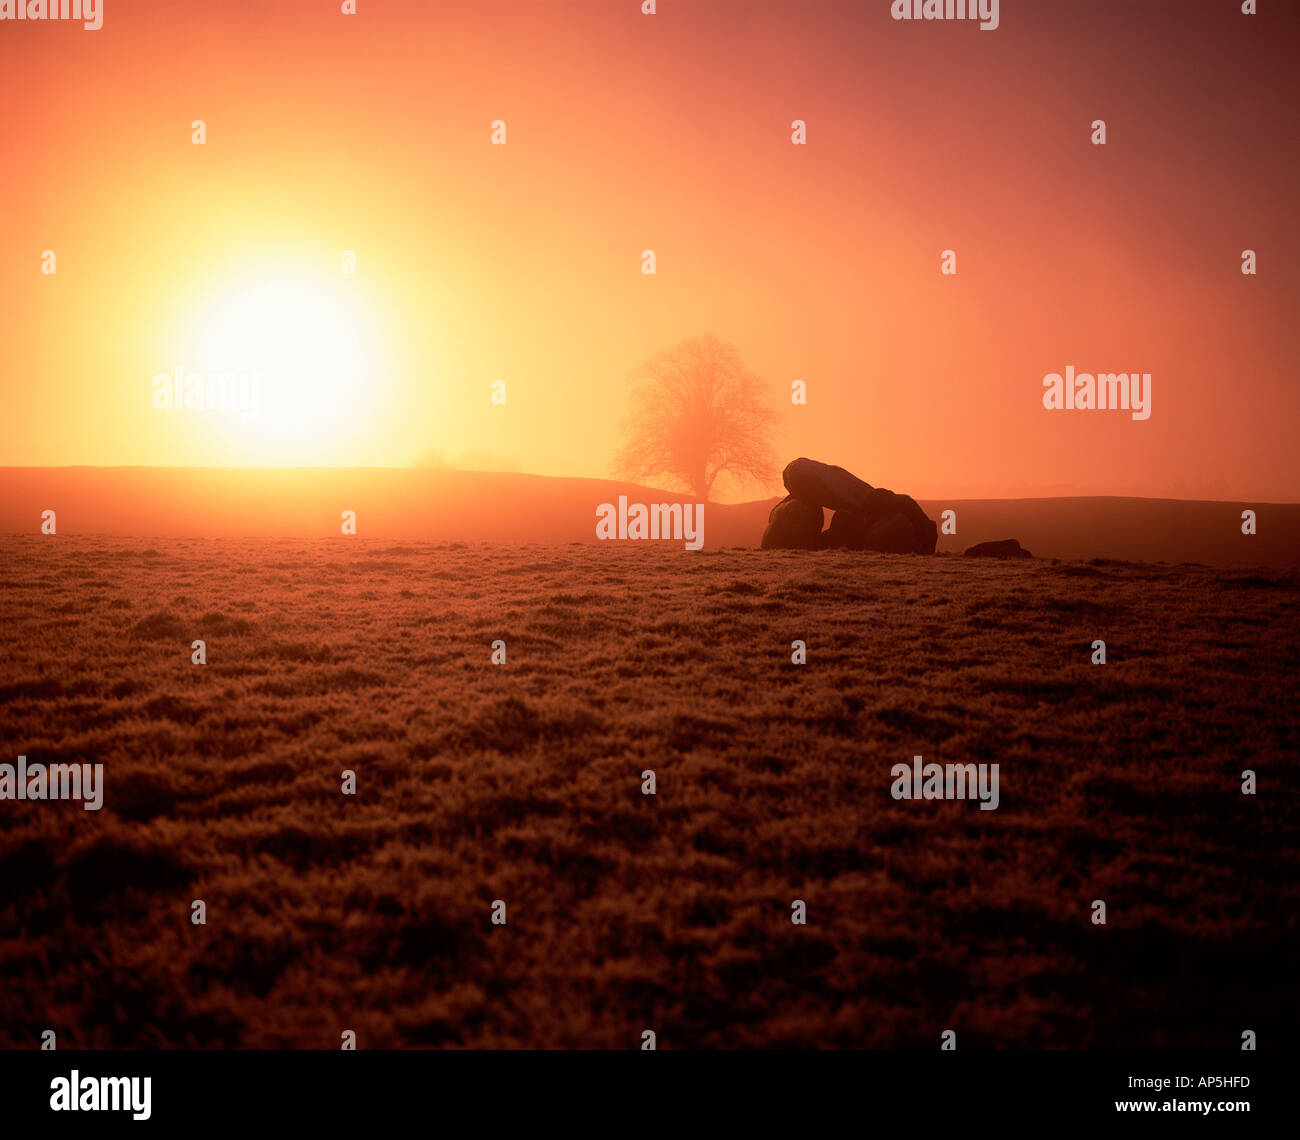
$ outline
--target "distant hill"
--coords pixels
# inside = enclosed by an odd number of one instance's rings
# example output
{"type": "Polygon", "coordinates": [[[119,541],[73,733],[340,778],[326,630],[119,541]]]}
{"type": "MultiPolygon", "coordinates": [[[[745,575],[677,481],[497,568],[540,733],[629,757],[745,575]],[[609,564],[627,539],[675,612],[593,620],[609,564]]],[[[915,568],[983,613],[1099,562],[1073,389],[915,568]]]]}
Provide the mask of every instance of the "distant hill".
{"type": "MultiPolygon", "coordinates": [[[[342,510],[356,510],[360,536],[445,541],[569,543],[595,541],[596,507],[626,494],[632,503],[693,502],[688,496],[615,481],[520,474],[397,468],[310,468],[0,467],[0,533],[37,533],[43,509],[55,509],[59,533],[149,536],[338,536],[342,510]]],[[[1016,537],[1038,557],[1186,562],[1216,565],[1300,566],[1300,505],[1101,497],[1012,500],[921,500],[921,505],[936,522],[945,508],[957,511],[957,535],[940,537],[939,551],[958,552],[980,540],[1016,537]],[[1258,535],[1241,535],[1241,511],[1248,507],[1258,512],[1258,535]]],[[[773,499],[733,505],[708,503],[705,514],[705,547],[757,546],[773,499]]]]}

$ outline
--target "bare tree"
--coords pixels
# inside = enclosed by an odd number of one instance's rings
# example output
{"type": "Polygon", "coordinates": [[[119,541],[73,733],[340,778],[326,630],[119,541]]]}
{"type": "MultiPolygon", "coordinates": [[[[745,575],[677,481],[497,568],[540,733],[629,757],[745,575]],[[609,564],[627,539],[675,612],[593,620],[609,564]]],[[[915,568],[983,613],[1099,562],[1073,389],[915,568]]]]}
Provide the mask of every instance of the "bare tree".
{"type": "Polygon", "coordinates": [[[748,371],[735,348],[706,333],[663,350],[632,371],[632,409],[622,425],[625,442],[614,457],[617,476],[637,482],[665,474],[705,501],[719,476],[726,474],[738,482],[768,486],[775,480],[776,462],[772,443],[778,421],[763,383],[748,371]]]}

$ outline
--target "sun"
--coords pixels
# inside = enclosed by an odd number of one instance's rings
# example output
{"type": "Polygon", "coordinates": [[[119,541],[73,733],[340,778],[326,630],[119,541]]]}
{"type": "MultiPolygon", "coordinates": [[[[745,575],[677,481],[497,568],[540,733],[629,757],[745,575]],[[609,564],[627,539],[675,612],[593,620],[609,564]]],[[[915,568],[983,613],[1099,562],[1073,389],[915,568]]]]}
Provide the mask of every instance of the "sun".
{"type": "Polygon", "coordinates": [[[373,323],[352,278],[290,267],[266,266],[215,286],[199,303],[182,344],[183,367],[213,380],[225,380],[248,398],[241,398],[237,415],[226,417],[221,427],[239,458],[277,465],[327,463],[360,422],[368,418],[384,370],[373,323]]]}

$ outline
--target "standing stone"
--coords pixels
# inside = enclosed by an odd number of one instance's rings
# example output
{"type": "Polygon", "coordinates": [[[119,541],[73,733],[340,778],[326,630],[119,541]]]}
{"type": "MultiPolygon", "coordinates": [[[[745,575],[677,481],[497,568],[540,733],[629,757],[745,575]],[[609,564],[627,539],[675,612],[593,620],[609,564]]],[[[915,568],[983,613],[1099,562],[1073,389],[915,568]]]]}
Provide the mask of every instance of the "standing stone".
{"type": "Polygon", "coordinates": [[[867,548],[873,550],[894,553],[912,553],[916,545],[916,538],[911,520],[902,512],[895,512],[871,524],[866,536],[867,548]]]}
{"type": "Polygon", "coordinates": [[[882,488],[874,488],[864,509],[869,528],[885,523],[894,516],[900,516],[906,520],[911,531],[910,539],[905,541],[900,528],[895,524],[891,527],[882,526],[875,539],[868,539],[868,549],[905,553],[933,554],[937,545],[938,527],[911,497],[882,488]]]}
{"type": "Polygon", "coordinates": [[[867,550],[869,524],[866,517],[862,512],[845,508],[834,511],[829,525],[822,537],[822,544],[829,548],[843,548],[857,550],[867,550]]]}
{"type": "Polygon", "coordinates": [[[769,521],[761,540],[761,547],[765,549],[815,549],[820,545],[823,520],[823,511],[821,506],[791,495],[774,506],[769,514],[769,521]]]}

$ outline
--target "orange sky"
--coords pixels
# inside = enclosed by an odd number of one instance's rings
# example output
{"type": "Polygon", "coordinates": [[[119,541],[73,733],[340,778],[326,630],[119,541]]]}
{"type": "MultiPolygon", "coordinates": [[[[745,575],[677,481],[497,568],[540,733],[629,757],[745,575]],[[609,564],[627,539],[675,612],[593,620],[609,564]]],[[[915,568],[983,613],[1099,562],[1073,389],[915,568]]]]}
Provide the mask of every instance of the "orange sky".
{"type": "Polygon", "coordinates": [[[49,22],[0,23],[0,384],[0,464],[407,464],[429,450],[543,475],[608,475],[632,367],[661,347],[706,330],[732,342],[771,389],[783,422],[780,457],[810,454],[917,497],[1117,494],[1300,500],[1297,418],[1297,16],[1279,3],[1247,18],[1235,3],[1001,2],[1000,27],[891,21],[888,0],[660,0],[657,16],[641,15],[639,0],[420,3],[362,0],[351,18],[332,0],[182,4],[105,0],[102,31],[49,22]],[[356,379],[276,433],[229,415],[157,412],[150,380],[178,365],[200,373],[203,336],[258,288],[339,316],[306,351],[334,363],[343,343],[356,352],[356,379]],[[1151,372],[1153,416],[1043,411],[1042,376],[1072,364],[1080,370],[1151,372]],[[940,251],[957,251],[957,277],[939,275],[940,251]],[[788,403],[793,379],[808,382],[808,407],[788,403]],[[1239,272],[1244,248],[1258,250],[1259,276],[1239,272]],[[1092,119],[1107,120],[1107,146],[1089,144],[1092,119]],[[808,122],[808,146],[791,146],[790,122],[808,122]],[[491,120],[507,121],[507,145],[490,145],[491,120]],[[488,385],[506,380],[507,405],[491,406],[488,385]],[[641,250],[656,250],[658,275],[640,273],[641,250]],[[190,122],[205,119],[208,144],[192,146],[190,122]],[[357,276],[340,273],[341,251],[357,252],[357,276]],[[44,249],[56,251],[58,275],[40,273],[44,249]]]}

